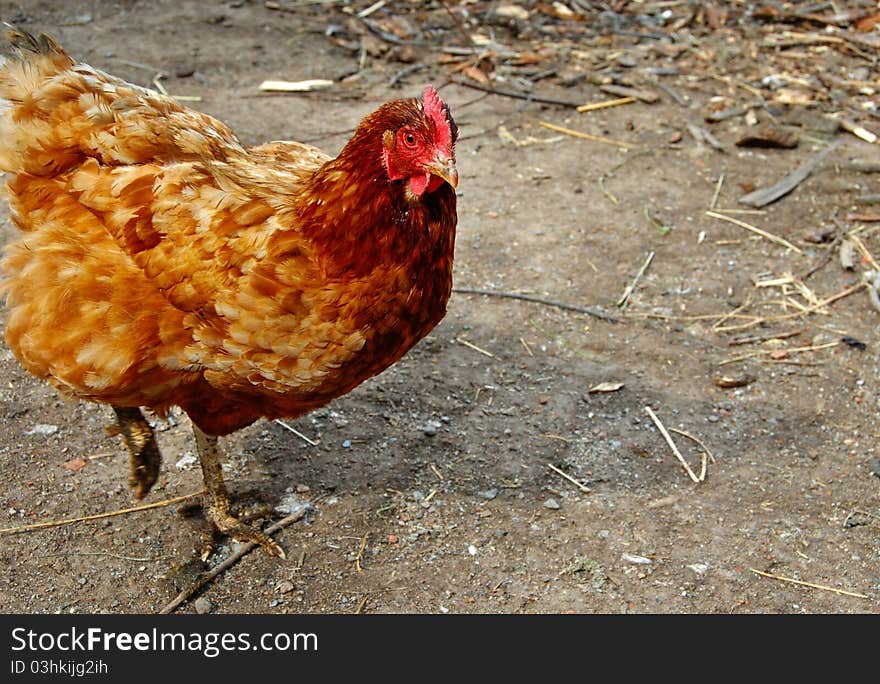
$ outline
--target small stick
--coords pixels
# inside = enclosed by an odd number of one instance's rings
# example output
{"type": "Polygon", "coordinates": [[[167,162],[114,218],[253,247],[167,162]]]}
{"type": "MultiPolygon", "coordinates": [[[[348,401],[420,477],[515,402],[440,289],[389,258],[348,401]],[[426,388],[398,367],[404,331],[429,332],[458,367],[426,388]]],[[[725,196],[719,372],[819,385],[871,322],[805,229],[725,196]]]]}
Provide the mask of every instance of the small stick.
{"type": "Polygon", "coordinates": [[[615,205],[620,205],[620,200],[616,196],[606,189],[604,185],[605,177],[604,175],[600,175],[597,181],[600,189],[607,198],[615,205]]]}
{"type": "Polygon", "coordinates": [[[438,478],[439,480],[444,481],[444,477],[436,465],[432,464],[431,463],[430,468],[433,472],[438,478]]]}
{"type": "Polygon", "coordinates": [[[828,246],[826,250],[820,257],[813,266],[802,275],[800,277],[801,280],[806,280],[825,266],[831,259],[833,255],[837,253],[837,247],[844,238],[844,232],[838,232],[831,243],[828,246]]]}
{"type": "Polygon", "coordinates": [[[726,321],[738,316],[739,312],[747,308],[751,303],[751,293],[744,303],[729,312],[725,314],[712,324],[712,330],[716,330],[726,321]]]}
{"type": "Polygon", "coordinates": [[[584,113],[594,111],[606,108],[624,105],[632,103],[636,101],[636,98],[628,96],[610,100],[585,104],[577,107],[577,112],[584,113]]]}
{"type": "MultiPolygon", "coordinates": [[[[768,355],[774,353],[774,351],[784,351],[782,350],[758,350],[724,360],[716,364],[720,367],[752,358],[768,355]]],[[[839,340],[834,342],[826,343],[821,345],[801,347],[783,350],[789,353],[794,353],[806,351],[815,351],[838,346],[840,344],[839,340]]]]}
{"type": "Polygon", "coordinates": [[[749,570],[758,575],[777,580],[821,590],[858,598],[868,599],[867,595],[857,593],[817,584],[765,572],[750,567],[749,570]]]}
{"type": "Polygon", "coordinates": [[[149,504],[128,508],[106,513],[97,514],[81,517],[31,524],[18,527],[0,529],[0,535],[7,534],[15,534],[32,530],[61,526],[74,523],[94,520],[117,516],[171,505],[202,495],[204,490],[200,491],[149,504]]]}
{"type": "Polygon", "coordinates": [[[362,572],[361,564],[360,562],[365,549],[367,544],[367,540],[369,532],[366,532],[361,540],[360,547],[357,554],[355,561],[355,569],[358,574],[362,572]]]}
{"type": "Polygon", "coordinates": [[[619,307],[624,307],[635,288],[642,277],[650,265],[655,255],[655,251],[651,251],[648,255],[646,259],[633,280],[628,286],[621,297],[615,304],[619,307]]]}
{"type": "Polygon", "coordinates": [[[366,594],[364,596],[359,603],[355,611],[355,614],[361,614],[363,609],[365,606],[370,595],[366,594]]]}
{"type": "Polygon", "coordinates": [[[628,149],[638,148],[638,146],[634,144],[622,141],[618,141],[600,136],[596,136],[542,121],[538,121],[539,125],[547,129],[575,137],[595,142],[612,145],[628,149]]]}
{"type": "Polygon", "coordinates": [[[311,439],[282,420],[280,419],[275,419],[274,423],[275,422],[284,428],[288,430],[309,444],[316,447],[319,443],[311,439]]]}
{"type": "Polygon", "coordinates": [[[451,79],[450,83],[460,86],[477,90],[494,95],[523,100],[543,104],[547,104],[577,109],[583,102],[575,102],[560,100],[537,96],[529,94],[500,90],[478,84],[455,79],[451,79]]]}
{"type": "Polygon", "coordinates": [[[717,332],[727,332],[735,330],[740,330],[752,327],[766,322],[783,320],[799,317],[821,309],[830,304],[846,297],[868,286],[868,283],[862,282],[849,287],[840,292],[802,310],[785,314],[760,318],[756,318],[750,322],[717,328],[717,332]]]}
{"type": "Polygon", "coordinates": [[[826,157],[839,147],[844,142],[840,139],[805,162],[793,172],[789,174],[771,186],[759,189],[739,198],[739,202],[758,208],[765,206],[777,200],[792,191],[802,182],[824,161],[826,157]]]}
{"type": "Polygon", "coordinates": [[[752,335],[744,335],[730,339],[727,346],[736,346],[767,341],[773,339],[784,339],[796,336],[803,333],[805,329],[801,328],[800,329],[762,334],[752,335]]]}
{"type": "Polygon", "coordinates": [[[566,443],[572,443],[572,440],[566,438],[559,435],[545,433],[540,435],[542,437],[559,441],[562,441],[566,443]]]}
{"type": "Polygon", "coordinates": [[[513,299],[538,303],[592,316],[603,320],[617,322],[619,319],[600,310],[588,307],[583,307],[555,301],[546,298],[530,295],[511,292],[458,287],[460,288],[453,288],[453,292],[461,294],[471,294],[513,299]]]}
{"type": "Polygon", "coordinates": [[[455,339],[456,341],[486,356],[492,358],[496,358],[494,354],[479,347],[460,337],[455,339]]]}
{"type": "Polygon", "coordinates": [[[719,177],[716,186],[710,205],[709,210],[714,211],[716,207],[725,178],[725,174],[722,172],[719,177]]]}
{"type": "MultiPolygon", "coordinates": [[[[259,545],[254,542],[247,542],[225,560],[199,577],[187,588],[182,591],[159,611],[159,614],[169,614],[190,598],[213,579],[234,565],[242,558],[259,545]]],[[[284,518],[266,529],[264,534],[271,535],[278,531],[303,518],[312,507],[304,506],[298,511],[284,518]]]]}
{"type": "Polygon", "coordinates": [[[653,411],[649,406],[645,406],[644,409],[659,430],[676,457],[683,466],[693,482],[700,483],[706,474],[704,473],[702,478],[698,478],[687,463],[675,445],[666,429],[653,411]]]}
{"type": "Polygon", "coordinates": [[[798,253],[803,254],[802,250],[785,239],[772,234],[745,222],[711,210],[706,212],[706,215],[737,225],[757,234],[777,244],[781,245],[798,253]]]}
{"type": "Polygon", "coordinates": [[[162,556],[154,558],[144,557],[134,557],[121,555],[108,552],[77,552],[73,552],[53,553],[45,554],[49,556],[105,556],[127,561],[140,562],[157,562],[167,560],[174,557],[172,556],[162,556]]]}
{"type": "Polygon", "coordinates": [[[531,349],[526,341],[521,337],[519,339],[522,345],[523,345],[527,352],[530,357],[534,357],[534,355],[531,349]]]}
{"type": "Polygon", "coordinates": [[[577,487],[581,492],[586,493],[591,493],[590,489],[563,471],[552,464],[547,462],[546,466],[577,487]]]}
{"type": "Polygon", "coordinates": [[[704,453],[701,459],[701,467],[700,480],[704,480],[706,476],[708,459],[715,463],[715,459],[713,455],[703,442],[693,435],[685,431],[674,428],[669,428],[669,431],[674,432],[692,440],[703,449],[704,453]]]}

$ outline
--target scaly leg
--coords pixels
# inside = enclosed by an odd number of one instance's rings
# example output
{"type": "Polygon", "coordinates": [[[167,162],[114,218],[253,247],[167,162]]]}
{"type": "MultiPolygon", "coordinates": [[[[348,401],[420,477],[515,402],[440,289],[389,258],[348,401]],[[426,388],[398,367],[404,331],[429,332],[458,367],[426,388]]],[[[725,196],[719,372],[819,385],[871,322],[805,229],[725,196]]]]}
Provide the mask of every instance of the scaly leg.
{"type": "Polygon", "coordinates": [[[230,499],[223,479],[216,436],[207,435],[193,423],[193,427],[206,490],[207,504],[204,510],[206,518],[220,531],[240,541],[249,541],[261,545],[268,554],[284,558],[286,557],[282,547],[264,533],[245,524],[231,513],[230,499]]]}
{"type": "Polygon", "coordinates": [[[119,433],[123,436],[130,453],[130,464],[129,485],[134,491],[135,499],[142,499],[150,490],[158,478],[161,462],[161,455],[152,429],[138,407],[124,407],[114,405],[113,408],[117,418],[119,433]]]}

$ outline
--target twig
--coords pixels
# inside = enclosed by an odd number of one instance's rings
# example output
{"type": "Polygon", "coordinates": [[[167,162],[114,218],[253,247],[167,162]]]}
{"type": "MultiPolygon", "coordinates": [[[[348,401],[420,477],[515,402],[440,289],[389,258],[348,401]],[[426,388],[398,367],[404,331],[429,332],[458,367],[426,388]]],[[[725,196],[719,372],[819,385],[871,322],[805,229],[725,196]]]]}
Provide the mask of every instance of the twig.
{"type": "Polygon", "coordinates": [[[585,104],[577,107],[578,112],[583,113],[629,104],[635,102],[636,98],[628,96],[615,99],[592,103],[585,104]]]}
{"type": "Polygon", "coordinates": [[[531,302],[547,305],[566,310],[584,314],[608,321],[617,322],[619,319],[612,315],[597,309],[588,307],[583,307],[550,300],[546,298],[524,294],[502,291],[487,290],[471,288],[453,288],[453,292],[461,294],[470,294],[499,297],[531,302]]]}
{"type": "Polygon", "coordinates": [[[491,358],[496,358],[494,354],[477,346],[462,338],[458,337],[456,341],[479,353],[491,358]]]}
{"type": "Polygon", "coordinates": [[[418,64],[412,64],[405,67],[398,71],[390,80],[388,84],[389,87],[395,87],[400,80],[409,75],[427,68],[426,64],[416,63],[418,64]]]}
{"type": "Polygon", "coordinates": [[[841,145],[844,140],[840,139],[805,162],[793,172],[789,174],[771,186],[757,190],[739,198],[739,202],[758,208],[768,205],[792,191],[812,173],[825,159],[829,155],[841,145]]]}
{"type": "Polygon", "coordinates": [[[716,207],[725,178],[725,174],[721,173],[717,182],[715,190],[712,199],[710,203],[709,210],[714,211],[716,207]]]}
{"type": "Polygon", "coordinates": [[[606,197],[615,205],[619,205],[620,201],[615,195],[605,188],[604,184],[605,178],[605,174],[599,176],[597,182],[601,190],[606,197]]]}
{"type": "Polygon", "coordinates": [[[79,552],[73,551],[72,552],[50,553],[45,555],[50,556],[105,556],[121,560],[137,562],[157,562],[167,560],[174,556],[162,556],[153,558],[147,557],[136,557],[126,556],[108,552],[79,552]]]}
{"type": "Polygon", "coordinates": [[[714,211],[707,211],[705,215],[718,219],[726,221],[744,228],[761,236],[771,241],[794,251],[800,254],[804,254],[802,250],[785,239],[772,234],[745,222],[714,211]]]}
{"type": "Polygon", "coordinates": [[[274,423],[275,422],[281,426],[294,434],[309,444],[316,447],[319,443],[311,439],[282,420],[280,419],[275,419],[274,423]]]}
{"type": "Polygon", "coordinates": [[[474,53],[477,53],[477,47],[472,37],[465,29],[459,17],[447,4],[444,0],[440,0],[440,3],[455,25],[457,30],[464,39],[466,44],[467,44],[473,49],[474,53]]]}
{"type": "Polygon", "coordinates": [[[355,614],[361,614],[363,609],[365,606],[370,595],[366,593],[359,603],[355,611],[355,614]]]}
{"type": "Polygon", "coordinates": [[[693,482],[700,483],[705,477],[705,472],[702,473],[702,477],[698,477],[694,473],[677,448],[666,429],[653,411],[649,406],[645,406],[644,409],[659,430],[676,457],[683,466],[693,482]]]}
{"type": "MultiPolygon", "coordinates": [[[[213,579],[234,565],[242,558],[259,545],[254,542],[246,542],[239,549],[225,560],[199,577],[187,588],[182,591],[159,611],[159,614],[169,614],[190,598],[213,579]]],[[[303,506],[300,510],[286,517],[269,527],[264,531],[266,535],[271,535],[300,520],[311,510],[311,506],[303,506]]]]}
{"type": "Polygon", "coordinates": [[[773,339],[785,339],[799,335],[804,332],[804,328],[799,329],[779,332],[772,332],[764,334],[752,335],[745,335],[733,338],[728,341],[728,346],[735,346],[754,343],[763,342],[773,339]]]}
{"type": "Polygon", "coordinates": [[[361,563],[361,559],[366,548],[369,531],[363,535],[360,545],[355,561],[355,565],[356,573],[360,574],[362,572],[361,563]]]}
{"type": "Polygon", "coordinates": [[[586,493],[591,493],[590,488],[584,485],[563,471],[550,463],[546,463],[547,467],[564,478],[571,483],[577,487],[581,492],[586,493]]]}
{"type": "Polygon", "coordinates": [[[842,231],[837,233],[832,242],[828,245],[827,249],[811,268],[802,275],[800,277],[801,280],[806,280],[825,266],[836,252],[836,248],[844,238],[844,232],[842,231]]]}
{"type": "Polygon", "coordinates": [[[655,255],[655,251],[651,251],[636,275],[632,282],[628,285],[623,294],[615,304],[619,307],[624,307],[635,288],[651,263],[655,255]]]}
{"type": "Polygon", "coordinates": [[[74,518],[30,524],[19,527],[0,529],[0,535],[9,534],[14,534],[39,529],[62,526],[69,524],[106,518],[163,507],[175,504],[201,495],[203,490],[194,493],[180,496],[157,502],[110,512],[74,518]]]}
{"type": "Polygon", "coordinates": [[[718,330],[724,322],[738,316],[739,312],[747,308],[751,303],[751,294],[749,294],[744,303],[720,317],[720,318],[713,323],[712,330],[718,330]]]}
{"type": "Polygon", "coordinates": [[[481,91],[494,95],[523,100],[543,104],[547,104],[565,107],[575,109],[583,104],[581,102],[576,102],[560,100],[532,95],[530,94],[500,90],[474,83],[464,81],[453,78],[450,82],[460,86],[481,91]]]}
{"type": "Polygon", "coordinates": [[[531,349],[527,342],[521,337],[519,339],[521,343],[526,350],[528,354],[530,357],[534,357],[534,354],[531,349]]]}
{"type": "Polygon", "coordinates": [[[677,433],[693,441],[700,446],[704,453],[701,459],[701,472],[699,477],[701,481],[705,479],[707,470],[707,464],[710,459],[714,465],[715,461],[714,456],[704,443],[695,436],[683,430],[672,428],[668,428],[669,431],[677,433]]]}
{"type": "Polygon", "coordinates": [[[717,332],[727,332],[735,330],[743,330],[764,323],[800,317],[821,309],[864,288],[870,286],[865,281],[851,286],[836,294],[796,312],[765,317],[757,317],[747,323],[733,325],[716,328],[717,332]]]}
{"type": "Polygon", "coordinates": [[[619,141],[600,136],[596,136],[542,121],[537,123],[544,128],[575,137],[599,143],[612,145],[627,149],[633,149],[638,147],[637,145],[623,141],[619,141]]]}
{"type": "Polygon", "coordinates": [[[750,571],[761,576],[781,581],[817,589],[858,598],[868,599],[867,595],[848,591],[804,581],[779,575],[764,572],[753,568],[749,568],[750,571]]]}
{"type": "Polygon", "coordinates": [[[758,350],[724,360],[716,364],[720,367],[752,358],[769,355],[777,351],[785,351],[789,353],[794,353],[808,351],[817,351],[838,346],[841,343],[838,341],[817,345],[787,349],[773,350],[758,350]]]}

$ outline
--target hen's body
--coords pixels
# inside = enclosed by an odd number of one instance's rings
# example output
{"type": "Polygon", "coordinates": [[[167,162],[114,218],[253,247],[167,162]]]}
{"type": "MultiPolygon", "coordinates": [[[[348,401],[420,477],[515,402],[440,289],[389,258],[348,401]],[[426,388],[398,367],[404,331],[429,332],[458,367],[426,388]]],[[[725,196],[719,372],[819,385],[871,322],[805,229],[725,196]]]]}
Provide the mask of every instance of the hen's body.
{"type": "Polygon", "coordinates": [[[11,174],[6,191],[21,238],[7,247],[4,261],[8,343],[27,369],[70,395],[119,407],[145,406],[161,413],[178,404],[207,436],[225,435],[263,417],[295,417],[338,397],[395,362],[442,319],[450,292],[456,215],[454,190],[448,183],[416,195],[405,180],[390,180],[387,130],[426,116],[418,99],[388,103],[365,119],[336,160],[299,143],[277,142],[245,150],[225,124],[73,61],[49,39],[11,34],[20,56],[0,67],[0,96],[12,104],[0,115],[0,169],[11,174]]]}

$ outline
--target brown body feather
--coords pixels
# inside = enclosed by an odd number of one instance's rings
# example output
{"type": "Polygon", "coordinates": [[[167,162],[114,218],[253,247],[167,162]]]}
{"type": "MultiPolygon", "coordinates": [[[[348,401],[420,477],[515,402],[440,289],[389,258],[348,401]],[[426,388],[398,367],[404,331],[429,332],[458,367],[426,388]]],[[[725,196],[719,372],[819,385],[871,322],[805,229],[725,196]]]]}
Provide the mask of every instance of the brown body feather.
{"type": "Polygon", "coordinates": [[[388,103],[366,119],[336,159],[301,143],[279,142],[245,150],[225,125],[162,96],[126,83],[72,60],[51,41],[13,35],[20,53],[0,67],[0,96],[10,104],[0,115],[0,169],[10,174],[6,192],[21,238],[7,246],[2,264],[7,313],[6,340],[28,370],[73,396],[123,406],[147,406],[161,413],[178,404],[207,434],[224,435],[263,417],[296,416],[332,400],[395,362],[442,319],[450,292],[456,216],[454,190],[447,185],[414,201],[403,181],[390,181],[382,162],[382,131],[401,122],[423,116],[417,99],[388,103]]]}

